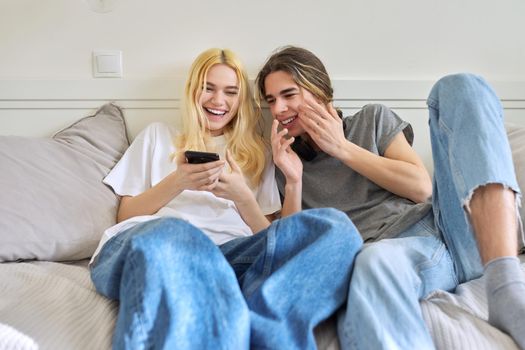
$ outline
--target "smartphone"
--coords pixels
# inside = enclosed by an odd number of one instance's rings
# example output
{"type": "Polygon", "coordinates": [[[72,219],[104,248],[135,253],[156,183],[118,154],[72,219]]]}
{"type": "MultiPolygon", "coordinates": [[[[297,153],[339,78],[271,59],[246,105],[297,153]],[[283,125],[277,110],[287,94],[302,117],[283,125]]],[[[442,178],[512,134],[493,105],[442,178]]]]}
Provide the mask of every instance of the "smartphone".
{"type": "Polygon", "coordinates": [[[185,151],[185,157],[187,158],[188,162],[194,164],[205,163],[219,160],[219,156],[217,153],[207,152],[193,151],[187,150],[189,151],[185,151]]]}

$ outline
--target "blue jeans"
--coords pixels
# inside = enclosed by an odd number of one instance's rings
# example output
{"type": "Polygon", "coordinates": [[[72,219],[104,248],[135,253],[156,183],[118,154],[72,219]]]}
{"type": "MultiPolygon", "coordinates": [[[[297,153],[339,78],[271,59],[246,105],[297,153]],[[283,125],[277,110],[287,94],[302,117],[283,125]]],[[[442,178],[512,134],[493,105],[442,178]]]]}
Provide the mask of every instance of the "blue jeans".
{"type": "Polygon", "coordinates": [[[418,301],[437,289],[453,291],[458,284],[480,276],[482,272],[481,262],[472,227],[464,209],[476,188],[491,183],[501,183],[519,193],[508,142],[503,123],[503,114],[498,97],[482,78],[467,74],[446,76],[435,84],[428,99],[432,148],[434,161],[433,210],[425,218],[395,238],[368,244],[356,258],[346,308],[339,313],[338,330],[343,349],[433,349],[434,345],[422,316],[418,301]]]}
{"type": "Polygon", "coordinates": [[[117,235],[106,243],[91,268],[91,276],[97,291],[109,298],[121,301],[113,342],[114,349],[316,349],[313,327],[341,306],[345,301],[354,258],[362,245],[361,237],[346,215],[333,209],[313,209],[273,222],[268,228],[253,236],[236,239],[218,247],[200,230],[187,222],[172,218],[162,218],[140,224],[117,235]]]}

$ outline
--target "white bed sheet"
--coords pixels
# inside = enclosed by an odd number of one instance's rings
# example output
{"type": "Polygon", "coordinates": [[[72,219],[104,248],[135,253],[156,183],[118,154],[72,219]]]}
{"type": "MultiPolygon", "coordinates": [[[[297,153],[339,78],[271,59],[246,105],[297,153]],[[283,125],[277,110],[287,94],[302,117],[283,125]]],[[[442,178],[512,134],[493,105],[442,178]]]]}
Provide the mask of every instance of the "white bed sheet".
{"type": "MultiPolygon", "coordinates": [[[[0,349],[6,349],[77,349],[111,349],[111,338],[119,304],[97,294],[90,279],[86,260],[70,264],[49,262],[7,263],[0,264],[0,349]]],[[[441,291],[435,292],[421,302],[422,312],[438,349],[460,349],[465,350],[500,349],[517,350],[518,348],[511,338],[486,322],[487,312],[483,278],[459,286],[454,294],[441,291]]],[[[335,321],[332,317],[316,328],[316,336],[319,349],[339,350],[335,327],[335,321]]],[[[525,264],[521,265],[525,272],[525,264]]],[[[525,261],[523,254],[520,258],[525,261]]]]}

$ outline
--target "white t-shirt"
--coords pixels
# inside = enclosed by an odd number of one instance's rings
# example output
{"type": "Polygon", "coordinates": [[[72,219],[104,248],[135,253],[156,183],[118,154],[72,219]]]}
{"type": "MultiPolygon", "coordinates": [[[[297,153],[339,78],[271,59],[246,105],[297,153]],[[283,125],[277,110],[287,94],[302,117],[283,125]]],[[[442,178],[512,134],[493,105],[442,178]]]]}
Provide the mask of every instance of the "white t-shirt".
{"type": "MultiPolygon", "coordinates": [[[[176,217],[187,221],[200,229],[218,246],[234,238],[252,235],[252,231],[241,217],[233,201],[218,197],[207,191],[185,190],[174,198],[154,215],[148,215],[133,217],[119,223],[109,228],[105,231],[93,256],[91,262],[100,251],[105,242],[120,232],[130,228],[139,223],[165,216],[176,217]]],[[[154,186],[176,169],[177,165],[173,157],[176,151],[174,144],[176,133],[175,128],[163,123],[152,123],[139,134],[120,160],[102,182],[112,187],[119,196],[136,196],[154,186]]],[[[274,175],[275,171],[274,164],[270,160],[264,170],[261,182],[257,188],[253,190],[256,199],[264,214],[268,215],[279,211],[281,207],[280,197],[274,175]]],[[[221,159],[225,159],[226,138],[223,136],[213,138],[221,159]]]]}

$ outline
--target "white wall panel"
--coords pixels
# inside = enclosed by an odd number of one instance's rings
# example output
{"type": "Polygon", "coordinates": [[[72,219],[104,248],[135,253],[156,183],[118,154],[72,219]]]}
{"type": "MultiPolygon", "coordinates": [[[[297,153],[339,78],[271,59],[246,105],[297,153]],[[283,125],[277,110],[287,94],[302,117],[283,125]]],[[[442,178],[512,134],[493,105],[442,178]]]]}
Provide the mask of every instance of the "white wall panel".
{"type": "MultiPolygon", "coordinates": [[[[113,101],[124,108],[129,133],[132,138],[148,124],[154,121],[163,121],[175,124],[179,123],[181,89],[183,81],[179,79],[167,80],[119,80],[0,80],[0,135],[19,135],[37,137],[46,137],[74,122],[81,117],[92,113],[105,102],[113,101]]],[[[398,80],[392,81],[334,80],[335,99],[334,104],[342,109],[347,116],[355,113],[359,108],[368,103],[382,103],[392,108],[404,119],[411,123],[415,131],[414,148],[422,157],[427,167],[432,170],[428,125],[427,120],[428,116],[425,101],[433,82],[429,81],[398,80]]],[[[525,82],[509,81],[491,82],[502,101],[507,121],[525,125],[525,82]]]]}

